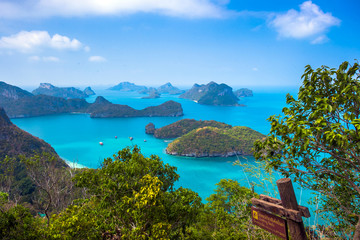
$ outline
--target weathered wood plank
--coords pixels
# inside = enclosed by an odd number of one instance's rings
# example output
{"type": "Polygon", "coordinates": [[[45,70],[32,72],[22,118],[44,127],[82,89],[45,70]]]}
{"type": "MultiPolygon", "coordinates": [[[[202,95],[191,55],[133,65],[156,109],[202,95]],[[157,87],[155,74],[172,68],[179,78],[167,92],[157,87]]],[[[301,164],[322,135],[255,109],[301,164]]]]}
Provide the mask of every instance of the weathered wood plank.
{"type": "MultiPolygon", "coordinates": [[[[299,211],[299,207],[296,198],[292,183],[290,178],[283,178],[276,181],[279,192],[279,193],[283,207],[289,210],[290,209],[297,211],[299,211]]],[[[287,221],[291,237],[292,240],[308,240],[305,230],[304,225],[301,218],[301,221],[293,221],[292,219],[288,219],[287,221]]]]}
{"type": "Polygon", "coordinates": [[[282,206],[262,200],[254,198],[251,199],[253,205],[259,208],[261,208],[265,210],[274,214],[276,214],[286,218],[297,222],[301,222],[302,221],[302,217],[300,213],[300,211],[298,211],[290,209],[286,209],[282,206]]]}
{"type": "MultiPolygon", "coordinates": [[[[260,199],[265,201],[268,202],[282,206],[282,204],[281,200],[271,197],[266,195],[260,194],[260,199]]],[[[309,209],[307,207],[301,206],[299,205],[298,207],[301,215],[304,217],[309,218],[311,216],[310,213],[309,209]]]]}

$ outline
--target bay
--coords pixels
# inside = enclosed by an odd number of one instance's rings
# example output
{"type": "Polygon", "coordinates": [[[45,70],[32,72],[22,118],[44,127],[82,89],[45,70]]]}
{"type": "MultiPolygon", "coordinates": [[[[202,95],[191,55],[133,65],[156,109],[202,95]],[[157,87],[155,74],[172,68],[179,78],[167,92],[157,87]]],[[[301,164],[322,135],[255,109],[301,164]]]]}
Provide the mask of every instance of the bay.
{"type": "MultiPolygon", "coordinates": [[[[109,118],[103,119],[91,118],[86,114],[65,114],[19,119],[12,119],[14,124],[51,144],[60,156],[67,161],[91,168],[99,167],[104,158],[110,157],[126,146],[138,145],[145,156],[156,154],[166,163],[177,167],[177,172],[180,176],[180,180],[176,183],[176,187],[185,187],[197,192],[204,200],[212,193],[220,179],[231,179],[239,181],[244,187],[250,187],[250,182],[256,180],[249,177],[241,167],[233,165],[237,158],[192,158],[171,156],[165,153],[165,148],[170,140],[157,139],[150,135],[145,134],[145,126],[150,122],[154,123],[157,128],[167,125],[184,118],[192,118],[198,120],[214,120],[227,123],[236,126],[246,126],[265,134],[269,134],[270,124],[266,120],[269,116],[281,114],[282,108],[286,106],[286,94],[290,93],[295,97],[297,90],[293,88],[269,89],[255,89],[253,97],[243,98],[238,102],[247,106],[243,107],[205,106],[186,99],[181,99],[177,96],[163,94],[159,99],[141,99],[144,95],[133,92],[120,92],[93,88],[98,95],[90,97],[86,100],[92,103],[99,94],[114,103],[128,105],[134,108],[139,109],[160,104],[168,100],[173,100],[181,103],[184,111],[184,117],[154,117],[132,118],[109,118]],[[98,142],[103,142],[102,147],[98,142]]],[[[310,196],[309,191],[304,191],[297,187],[295,188],[298,201],[305,206],[310,196]]],[[[240,161],[256,165],[253,157],[248,157],[240,161]]],[[[281,178],[278,173],[275,178],[281,178]]],[[[263,191],[261,188],[255,191],[263,191]]]]}

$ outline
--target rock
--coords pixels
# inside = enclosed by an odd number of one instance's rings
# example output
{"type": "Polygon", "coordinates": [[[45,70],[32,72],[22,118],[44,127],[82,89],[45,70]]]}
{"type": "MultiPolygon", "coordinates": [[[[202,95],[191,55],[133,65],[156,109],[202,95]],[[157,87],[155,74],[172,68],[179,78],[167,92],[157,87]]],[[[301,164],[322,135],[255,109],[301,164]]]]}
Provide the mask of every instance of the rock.
{"type": "Polygon", "coordinates": [[[90,88],[92,87],[89,87],[85,88],[83,92],[87,95],[89,96],[94,95],[95,95],[95,92],[90,88]]]}
{"type": "Polygon", "coordinates": [[[145,130],[146,134],[152,134],[152,135],[154,134],[156,129],[155,130],[155,125],[152,123],[150,123],[145,126],[145,130]]]}

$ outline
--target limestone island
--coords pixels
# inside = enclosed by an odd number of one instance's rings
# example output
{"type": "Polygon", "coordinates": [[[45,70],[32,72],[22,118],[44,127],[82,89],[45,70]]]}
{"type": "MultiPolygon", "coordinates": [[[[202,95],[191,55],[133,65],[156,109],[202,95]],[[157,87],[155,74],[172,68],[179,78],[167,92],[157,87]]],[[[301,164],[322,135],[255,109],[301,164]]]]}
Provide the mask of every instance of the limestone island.
{"type": "Polygon", "coordinates": [[[197,121],[193,119],[184,119],[158,129],[150,122],[146,127],[146,132],[158,138],[176,138],[173,142],[169,143],[166,149],[166,153],[172,155],[191,157],[217,157],[246,156],[252,155],[251,151],[256,140],[262,139],[266,136],[250,128],[242,126],[231,127],[233,126],[223,123],[214,121],[197,121]]]}
{"type": "Polygon", "coordinates": [[[225,84],[218,84],[214,82],[210,82],[209,84],[203,85],[194,84],[192,88],[179,96],[179,98],[183,98],[192,100],[200,104],[206,105],[227,106],[244,106],[239,104],[238,103],[239,99],[234,94],[231,87],[225,84]]]}
{"type": "Polygon", "coordinates": [[[184,93],[184,91],[179,89],[175,87],[169,82],[157,88],[152,87],[148,87],[134,84],[135,83],[125,82],[120,82],[120,83],[112,87],[108,88],[108,90],[120,91],[125,92],[137,92],[141,94],[147,94],[150,96],[146,97],[142,97],[145,99],[154,98],[158,98],[162,94],[178,95],[179,94],[184,93]]]}
{"type": "Polygon", "coordinates": [[[39,94],[57,97],[61,97],[66,99],[81,98],[86,98],[90,96],[90,95],[94,95],[96,93],[89,87],[85,88],[84,92],[74,87],[56,87],[52,85],[49,83],[41,83],[39,87],[31,92],[35,95],[41,95],[39,94]]]}
{"type": "Polygon", "coordinates": [[[181,104],[174,101],[167,101],[157,106],[153,106],[138,110],[125,105],[111,103],[99,95],[94,103],[89,103],[84,99],[77,98],[75,99],[65,99],[65,98],[39,94],[41,95],[35,95],[18,87],[7,84],[3,82],[0,82],[0,106],[4,108],[7,114],[11,118],[20,118],[65,113],[85,113],[90,114],[90,117],[97,118],[133,117],[177,117],[183,115],[183,110],[181,104]]]}

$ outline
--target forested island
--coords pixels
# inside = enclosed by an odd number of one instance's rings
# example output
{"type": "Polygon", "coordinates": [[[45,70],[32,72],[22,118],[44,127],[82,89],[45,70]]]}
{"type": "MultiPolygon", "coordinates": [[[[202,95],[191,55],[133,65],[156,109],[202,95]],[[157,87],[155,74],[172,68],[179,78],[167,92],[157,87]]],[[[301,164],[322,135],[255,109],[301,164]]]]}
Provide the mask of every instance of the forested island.
{"type": "Polygon", "coordinates": [[[252,155],[251,150],[256,140],[262,139],[266,136],[258,132],[247,127],[242,127],[238,126],[234,127],[224,123],[213,121],[197,121],[193,119],[184,119],[158,129],[151,123],[146,126],[146,132],[149,134],[153,134],[157,138],[177,138],[167,146],[166,153],[173,155],[192,157],[229,157],[239,155],[252,155]]]}
{"type": "Polygon", "coordinates": [[[99,95],[94,103],[88,103],[85,99],[75,98],[67,98],[39,94],[41,95],[35,95],[18,87],[7,84],[3,82],[0,82],[0,106],[4,108],[7,114],[11,118],[18,118],[38,116],[65,113],[85,113],[90,114],[90,117],[97,118],[132,117],[150,117],[159,116],[170,117],[183,116],[183,110],[180,103],[172,101],[168,101],[157,106],[153,106],[140,110],[135,109],[125,105],[117,104],[113,104],[99,95]]]}

